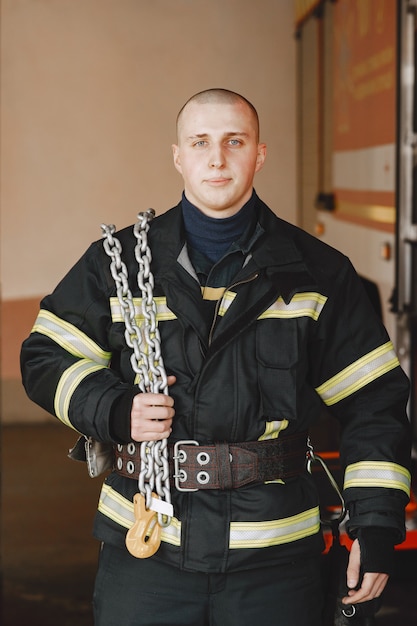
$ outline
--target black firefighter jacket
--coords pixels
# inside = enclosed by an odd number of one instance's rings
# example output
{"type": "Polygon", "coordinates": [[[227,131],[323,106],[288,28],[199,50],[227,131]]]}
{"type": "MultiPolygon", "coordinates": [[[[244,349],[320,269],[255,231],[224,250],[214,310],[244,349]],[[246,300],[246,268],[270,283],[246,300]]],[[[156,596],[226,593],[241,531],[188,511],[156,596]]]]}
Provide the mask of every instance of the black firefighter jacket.
{"type": "MultiPolygon", "coordinates": [[[[398,362],[392,344],[364,292],[361,282],[346,257],[303,231],[279,219],[258,198],[257,207],[259,225],[263,230],[241,270],[218,301],[213,321],[204,314],[202,289],[185,264],[181,204],[153,220],[149,231],[158,319],[165,369],[178,379],[169,391],[176,403],[171,441],[196,439],[199,443],[261,441],[306,430],[317,420],[325,405],[340,423],[342,434],[341,454],[350,533],[363,526],[382,526],[397,530],[398,542],[404,538],[404,509],[410,489],[408,423],[405,411],[409,384],[398,362]]],[[[42,301],[39,316],[21,351],[23,382],[30,398],[77,431],[101,441],[110,441],[109,415],[113,402],[135,383],[128,348],[125,342],[123,320],[102,241],[97,241],[90,248],[51,294],[42,301]]],[[[170,525],[162,531],[162,543],[155,557],[187,570],[218,572],[268,565],[320,553],[322,545],[317,494],[313,479],[307,472],[283,482],[278,480],[227,490],[208,490],[185,493],[172,489],[174,516],[170,525]]],[[[95,535],[101,540],[123,546],[126,530],[134,524],[133,496],[138,490],[137,481],[111,472],[103,484],[95,522],[95,535]]],[[[118,232],[130,278],[130,285],[140,317],[140,303],[132,227],[118,232]]]]}

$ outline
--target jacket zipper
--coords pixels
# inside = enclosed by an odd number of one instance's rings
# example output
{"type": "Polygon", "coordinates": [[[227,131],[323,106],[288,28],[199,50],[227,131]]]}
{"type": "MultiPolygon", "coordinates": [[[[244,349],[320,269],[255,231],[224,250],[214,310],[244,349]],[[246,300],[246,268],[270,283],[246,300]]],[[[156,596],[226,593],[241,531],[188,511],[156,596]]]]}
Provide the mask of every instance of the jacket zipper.
{"type": "MultiPolygon", "coordinates": [[[[217,302],[215,308],[213,319],[208,338],[208,346],[209,348],[212,342],[212,337],[214,330],[217,318],[220,305],[223,299],[223,295],[217,302]]],[[[230,290],[240,285],[248,283],[255,279],[259,276],[259,272],[256,272],[244,280],[238,281],[232,284],[224,290],[225,292],[230,290]]]]}
{"type": "MultiPolygon", "coordinates": [[[[208,340],[208,348],[212,341],[212,334],[213,334],[216,321],[220,304],[223,298],[222,296],[218,301],[215,308],[213,320],[210,330],[208,340]]],[[[234,288],[239,285],[248,283],[256,279],[259,275],[259,271],[250,276],[246,279],[235,282],[225,289],[225,292],[234,288]]],[[[190,422],[190,432],[195,432],[194,425],[195,427],[195,402],[192,414],[192,418],[190,422]]],[[[196,386],[195,394],[194,399],[197,395],[198,391],[201,381],[201,378],[200,376],[196,386]]],[[[202,349],[200,344],[201,351],[202,349]]]]}

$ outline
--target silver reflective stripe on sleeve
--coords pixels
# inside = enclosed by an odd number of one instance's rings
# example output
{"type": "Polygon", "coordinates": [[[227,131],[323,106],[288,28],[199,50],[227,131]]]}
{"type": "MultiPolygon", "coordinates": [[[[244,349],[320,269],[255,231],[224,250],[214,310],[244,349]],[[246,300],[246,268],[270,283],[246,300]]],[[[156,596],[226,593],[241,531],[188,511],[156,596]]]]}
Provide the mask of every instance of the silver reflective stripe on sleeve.
{"type": "Polygon", "coordinates": [[[60,318],[51,312],[41,309],[31,332],[41,334],[52,340],[71,356],[79,359],[63,372],[56,388],[54,402],[56,416],[68,426],[73,428],[68,415],[69,406],[72,395],[82,380],[92,373],[108,367],[111,357],[111,352],[105,351],[94,341],[74,325],[60,318]]]}
{"type": "Polygon", "coordinates": [[[402,490],[409,496],[411,480],[410,472],[405,468],[395,463],[382,461],[362,461],[357,463],[349,465],[345,472],[344,489],[359,487],[379,487],[402,490]]]}
{"type": "Polygon", "coordinates": [[[315,389],[327,406],[330,406],[349,396],[391,370],[399,366],[399,362],[395,352],[391,340],[365,355],[315,389]]]}
{"type": "Polygon", "coordinates": [[[103,366],[107,366],[111,358],[111,353],[104,350],[83,332],[73,325],[50,312],[45,310],[41,310],[32,329],[32,333],[36,332],[44,335],[48,337],[63,348],[70,354],[76,357],[89,359],[103,366]]]}
{"type": "Polygon", "coordinates": [[[92,373],[103,369],[103,366],[86,359],[81,359],[65,370],[60,379],[55,394],[54,405],[55,413],[60,420],[68,426],[74,428],[69,419],[68,412],[71,398],[81,381],[92,373]]]}

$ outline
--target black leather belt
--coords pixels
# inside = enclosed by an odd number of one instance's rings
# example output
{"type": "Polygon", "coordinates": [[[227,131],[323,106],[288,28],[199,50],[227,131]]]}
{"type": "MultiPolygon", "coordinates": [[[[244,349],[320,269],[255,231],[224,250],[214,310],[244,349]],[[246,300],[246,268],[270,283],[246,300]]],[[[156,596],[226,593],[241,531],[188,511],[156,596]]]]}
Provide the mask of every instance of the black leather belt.
{"type": "MultiPolygon", "coordinates": [[[[221,442],[205,445],[201,445],[195,440],[181,440],[168,445],[171,481],[179,491],[193,491],[203,489],[232,489],[258,482],[262,483],[279,479],[284,480],[301,474],[306,469],[307,432],[304,432],[269,440],[237,443],[225,443],[221,442]]],[[[141,464],[140,455],[140,444],[119,445],[114,447],[115,461],[115,470],[123,476],[138,479],[141,464]]]]}

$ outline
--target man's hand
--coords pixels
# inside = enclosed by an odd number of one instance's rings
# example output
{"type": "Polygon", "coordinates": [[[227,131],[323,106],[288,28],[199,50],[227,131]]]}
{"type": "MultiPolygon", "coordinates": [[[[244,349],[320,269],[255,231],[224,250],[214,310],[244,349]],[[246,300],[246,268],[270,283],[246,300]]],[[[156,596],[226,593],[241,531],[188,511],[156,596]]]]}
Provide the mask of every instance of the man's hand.
{"type": "Polygon", "coordinates": [[[353,604],[368,601],[380,596],[386,585],[389,577],[386,573],[372,573],[368,572],[364,574],[361,586],[358,590],[353,589],[359,584],[360,568],[360,546],[357,538],[353,543],[351,548],[347,571],[347,585],[350,589],[347,596],[341,601],[345,604],[353,604]]]}
{"type": "MultiPolygon", "coordinates": [[[[140,442],[161,440],[168,437],[172,430],[172,422],[175,412],[173,399],[168,395],[160,393],[156,394],[152,393],[139,393],[134,398],[131,413],[131,436],[134,441],[140,442]]],[[[168,376],[168,386],[174,384],[176,380],[175,376],[168,376]]]]}

